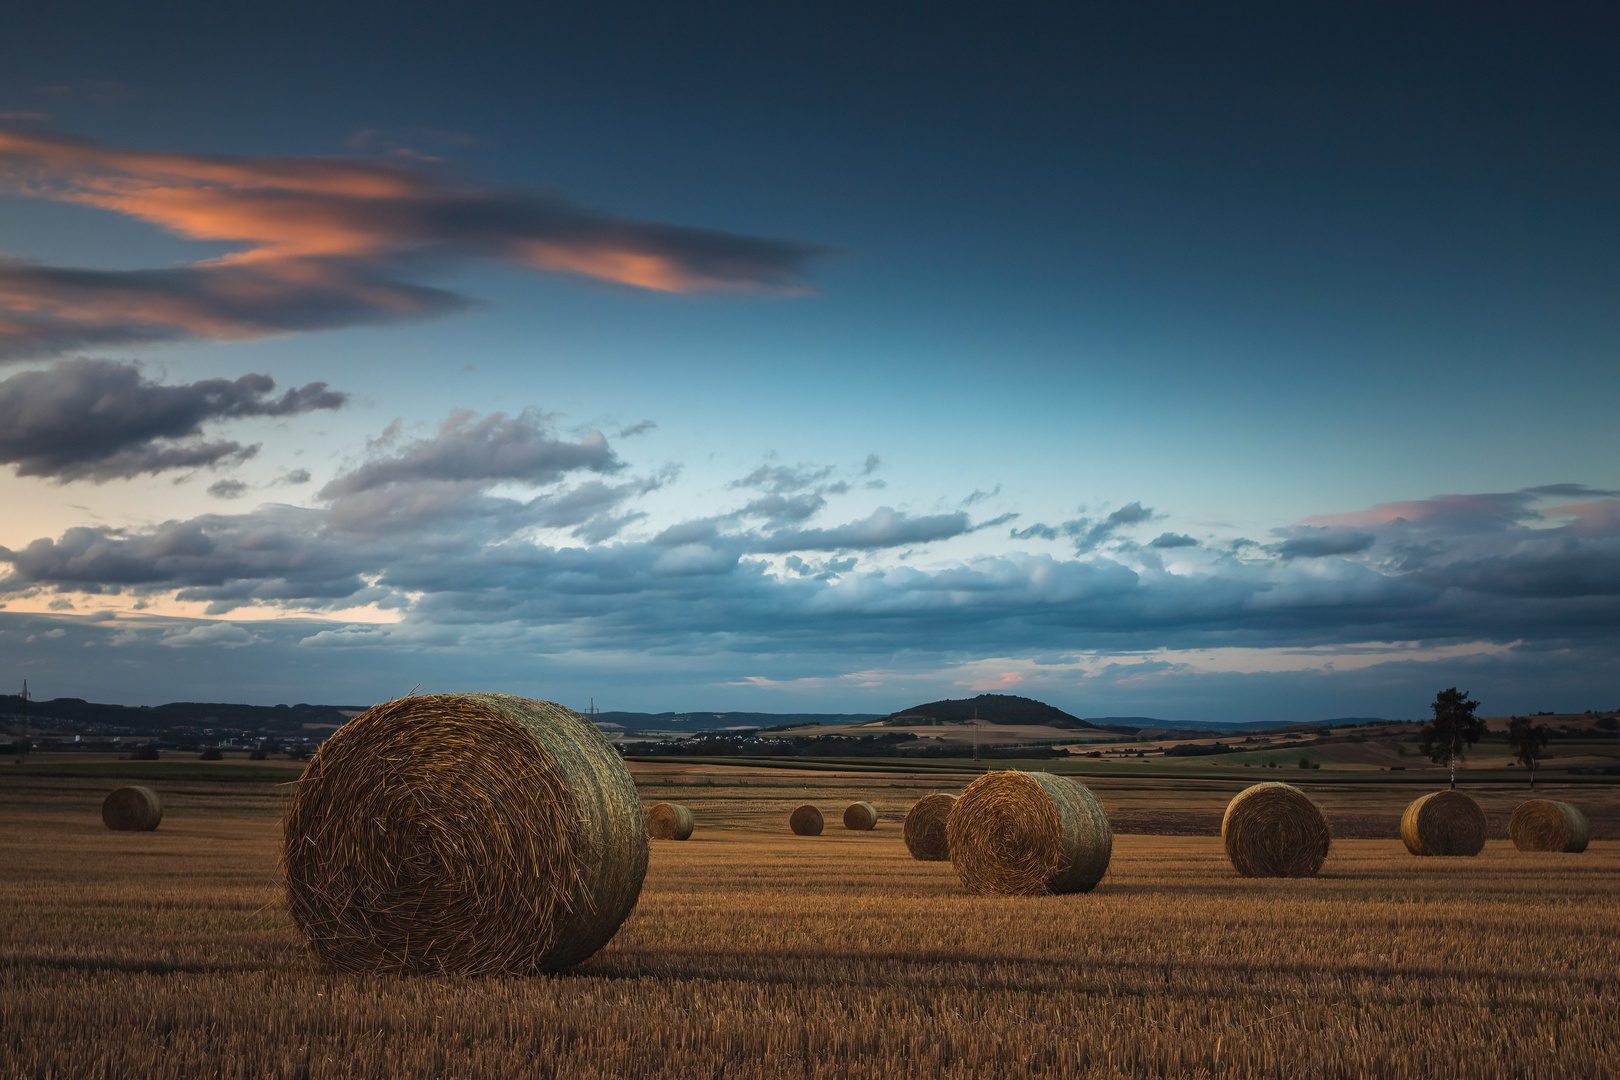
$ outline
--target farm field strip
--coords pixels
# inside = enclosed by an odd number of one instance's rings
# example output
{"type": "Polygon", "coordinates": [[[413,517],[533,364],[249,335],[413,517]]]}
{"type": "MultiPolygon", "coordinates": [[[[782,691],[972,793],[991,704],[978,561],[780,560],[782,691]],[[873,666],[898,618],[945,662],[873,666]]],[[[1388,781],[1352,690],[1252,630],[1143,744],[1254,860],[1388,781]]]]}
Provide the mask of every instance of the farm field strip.
{"type": "MultiPolygon", "coordinates": [[[[330,975],[315,968],[284,910],[276,868],[281,794],[268,786],[227,796],[188,792],[153,834],[110,834],[96,820],[96,788],[36,790],[0,783],[0,808],[15,824],[0,842],[0,1077],[230,1076],[883,1077],[928,1076],[1602,1076],[1620,1049],[1620,931],[1611,915],[1620,875],[1620,842],[1597,840],[1585,855],[1527,855],[1495,839],[1473,860],[1414,859],[1396,840],[1336,840],[1320,878],[1293,881],[1237,879],[1216,838],[1119,835],[1109,871],[1093,894],[1015,899],[965,895],[950,864],[911,861],[889,817],[873,832],[791,837],[782,818],[749,825],[749,812],[684,842],[656,842],[641,903],[609,946],[570,975],[531,979],[401,979],[330,975]]],[[[1361,806],[1386,814],[1395,794],[1366,793],[1361,806]]],[[[792,807],[790,792],[757,812],[792,807]]]]}

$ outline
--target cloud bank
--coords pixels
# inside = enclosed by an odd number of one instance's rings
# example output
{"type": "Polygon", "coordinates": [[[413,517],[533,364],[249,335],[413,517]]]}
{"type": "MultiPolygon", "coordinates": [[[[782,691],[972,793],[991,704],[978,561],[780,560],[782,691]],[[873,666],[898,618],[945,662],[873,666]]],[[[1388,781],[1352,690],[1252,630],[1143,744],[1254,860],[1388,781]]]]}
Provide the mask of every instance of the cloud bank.
{"type": "Polygon", "coordinates": [[[288,417],[319,410],[339,409],[348,398],[320,381],[274,396],[275,382],[265,374],[248,374],[234,380],[214,378],[183,385],[162,385],[146,378],[138,364],[82,358],[58,362],[46,370],[22,372],[0,382],[0,463],[13,465],[18,476],[44,476],[62,482],[85,480],[98,482],[172,470],[236,463],[255,455],[258,447],[227,440],[201,440],[203,425],[255,417],[288,417]]]}
{"type": "Polygon", "coordinates": [[[187,239],[227,243],[239,249],[226,256],[175,268],[128,271],[58,268],[12,259],[0,261],[0,360],[52,355],[73,349],[197,338],[229,340],[439,316],[465,306],[464,298],[411,279],[451,262],[481,259],[666,292],[719,290],[792,292],[804,288],[807,261],[819,250],[810,245],[623,218],[581,208],[557,195],[477,186],[428,161],[250,157],[135,151],[33,130],[0,127],[0,188],[10,193],[92,206],[146,221],[187,239]]]}
{"type": "MultiPolygon", "coordinates": [[[[815,525],[849,486],[831,467],[766,465],[730,486],[748,500],[737,510],[650,529],[636,501],[676,480],[676,469],[635,477],[599,431],[564,439],[537,410],[515,416],[454,413],[431,436],[405,441],[395,427],[370,444],[369,455],[324,485],[318,507],[267,505],[241,514],[211,514],[135,530],[87,526],[1,552],[0,595],[125,594],[205,603],[217,615],[256,605],[310,612],[377,604],[417,628],[519,627],[527,647],[627,653],[1031,655],[1090,649],[1340,647],[1368,641],[1480,642],[1611,647],[1620,635],[1620,497],[1575,485],[1425,500],[1318,518],[1278,529],[1272,544],[1223,547],[1171,532],[1139,545],[1126,532],[1164,516],[1133,502],[1103,517],[1063,523],[1077,550],[1069,557],[1009,550],[921,564],[933,545],[1004,523],[1007,515],[976,525],[966,511],[922,516],[889,506],[815,525]]],[[[368,638],[321,638],[323,645],[368,638]]]]}

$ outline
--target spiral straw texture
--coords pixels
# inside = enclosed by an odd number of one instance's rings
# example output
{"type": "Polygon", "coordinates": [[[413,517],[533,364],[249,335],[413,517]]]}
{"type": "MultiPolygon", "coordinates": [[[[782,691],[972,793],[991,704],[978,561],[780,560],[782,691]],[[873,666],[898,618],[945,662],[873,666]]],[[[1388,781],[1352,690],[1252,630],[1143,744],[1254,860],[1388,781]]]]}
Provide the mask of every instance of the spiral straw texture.
{"type": "Polygon", "coordinates": [[[1247,877],[1309,877],[1317,875],[1331,845],[1331,831],[1320,809],[1301,791],[1285,783],[1267,782],[1247,788],[1231,800],[1222,821],[1222,836],[1229,859],[1240,875],[1247,877]]]}
{"type": "Polygon", "coordinates": [[[653,839],[686,840],[691,836],[694,829],[694,818],[691,810],[682,805],[660,802],[649,809],[646,814],[648,836],[653,839]]]}
{"type": "Polygon", "coordinates": [[[1515,810],[1510,820],[1509,835],[1519,851],[1542,851],[1578,853],[1586,849],[1590,839],[1590,824],[1583,812],[1572,804],[1550,800],[1537,799],[1522,803],[1515,810]]]}
{"type": "Polygon", "coordinates": [[[815,806],[808,804],[800,806],[794,810],[790,817],[790,829],[797,835],[814,836],[822,833],[824,825],[823,816],[815,806]]]}
{"type": "Polygon", "coordinates": [[[1011,770],[990,773],[972,782],[949,809],[946,825],[948,855],[964,886],[973,892],[1018,895],[1063,894],[1090,891],[1105,874],[1111,856],[1112,834],[1105,812],[1087,787],[1067,777],[1011,770]]]}
{"type": "Polygon", "coordinates": [[[1400,825],[1400,836],[1411,854],[1422,856],[1473,856],[1481,853],[1486,839],[1487,821],[1484,811],[1475,800],[1463,793],[1451,790],[1443,790],[1424,795],[1410,803],[1403,814],[1400,825]]]}
{"type": "Polygon", "coordinates": [[[878,820],[878,813],[874,805],[869,802],[860,801],[851,804],[844,810],[843,821],[846,828],[855,831],[869,831],[875,828],[878,820]]]}
{"type": "Polygon", "coordinates": [[[913,858],[922,861],[946,861],[949,857],[946,823],[951,807],[958,800],[955,795],[935,792],[915,802],[908,812],[904,824],[904,836],[907,847],[913,858]]]}
{"type": "Polygon", "coordinates": [[[154,831],[161,822],[163,811],[162,799],[153,789],[143,786],[129,786],[116,789],[106,796],[102,805],[102,818],[106,828],[117,831],[154,831]]]}
{"type": "Polygon", "coordinates": [[[359,972],[457,974],[527,974],[564,969],[588,957],[609,940],[637,901],[648,861],[646,826],[633,781],[612,745],[583,716],[554,703],[493,694],[415,696],[377,705],[342,727],[315,753],[284,819],[283,866],[290,912],[318,959],[330,969],[359,972]]]}

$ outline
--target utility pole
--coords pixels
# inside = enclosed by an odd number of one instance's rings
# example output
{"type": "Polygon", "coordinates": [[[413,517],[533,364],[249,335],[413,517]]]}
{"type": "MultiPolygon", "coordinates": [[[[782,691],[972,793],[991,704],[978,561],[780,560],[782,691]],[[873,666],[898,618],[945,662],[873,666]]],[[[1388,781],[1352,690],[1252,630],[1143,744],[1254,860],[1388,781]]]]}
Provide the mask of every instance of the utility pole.
{"type": "Polygon", "coordinates": [[[29,735],[30,730],[28,706],[29,697],[28,682],[24,678],[22,696],[23,732],[19,747],[18,765],[23,762],[30,744],[29,735]]]}
{"type": "Polygon", "coordinates": [[[974,748],[973,753],[973,761],[979,760],[979,719],[977,716],[977,708],[975,707],[973,719],[974,748]]]}

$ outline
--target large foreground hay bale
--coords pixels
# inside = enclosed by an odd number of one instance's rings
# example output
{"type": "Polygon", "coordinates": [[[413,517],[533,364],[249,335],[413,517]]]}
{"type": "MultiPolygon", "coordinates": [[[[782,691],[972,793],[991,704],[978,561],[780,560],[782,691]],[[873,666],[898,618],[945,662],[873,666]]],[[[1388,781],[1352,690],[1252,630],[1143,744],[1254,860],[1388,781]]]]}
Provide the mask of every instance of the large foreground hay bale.
{"type": "Polygon", "coordinates": [[[648,861],[646,827],[634,783],[616,750],[586,718],[558,704],[493,693],[413,696],[375,706],[342,727],[319,748],[299,784],[284,821],[283,865],[291,914],[319,960],[333,970],[389,973],[525,974],[561,970],[590,956],[610,939],[637,901],[648,861]]]}
{"type": "Polygon", "coordinates": [[[691,836],[694,828],[694,818],[690,809],[681,805],[661,801],[648,810],[646,816],[648,836],[653,839],[686,840],[691,836]]]}
{"type": "Polygon", "coordinates": [[[847,829],[857,831],[869,831],[875,828],[878,820],[878,813],[874,805],[869,802],[859,801],[849,805],[845,810],[843,816],[844,825],[847,829]]]}
{"type": "Polygon", "coordinates": [[[944,793],[934,793],[919,799],[908,811],[904,824],[904,836],[907,847],[913,858],[922,861],[946,861],[949,857],[946,823],[951,807],[957,800],[956,796],[944,793]]]}
{"type": "Polygon", "coordinates": [[[963,884],[971,891],[1017,895],[1062,894],[1091,891],[1106,871],[1111,856],[1112,834],[1106,815],[1089,789],[1075,780],[1050,774],[1003,771],[986,774],[969,785],[948,811],[946,826],[948,854],[963,884]]]}
{"type": "Polygon", "coordinates": [[[794,810],[790,817],[790,829],[797,835],[814,836],[822,833],[824,825],[823,816],[815,806],[806,803],[794,810]]]}
{"type": "Polygon", "coordinates": [[[1320,809],[1301,791],[1285,783],[1267,782],[1246,788],[1230,801],[1222,821],[1222,837],[1230,860],[1240,875],[1247,877],[1308,877],[1317,875],[1331,845],[1331,831],[1320,809]]]}
{"type": "Polygon", "coordinates": [[[129,786],[114,790],[105,797],[101,810],[103,822],[108,829],[119,831],[154,831],[161,822],[163,810],[161,798],[153,789],[143,786],[129,786]]]}
{"type": "Polygon", "coordinates": [[[1403,814],[1400,825],[1400,836],[1411,854],[1422,856],[1475,856],[1482,850],[1486,839],[1487,821],[1484,811],[1475,800],[1463,793],[1451,790],[1444,790],[1423,795],[1409,804],[1403,814]]]}
{"type": "Polygon", "coordinates": [[[1583,812],[1572,804],[1551,800],[1537,799],[1522,803],[1515,810],[1510,820],[1509,833],[1517,849],[1521,851],[1544,851],[1578,853],[1586,849],[1590,839],[1590,824],[1583,812]]]}

